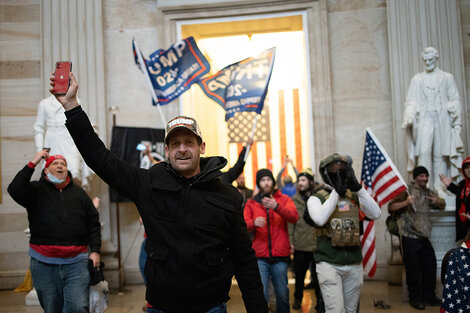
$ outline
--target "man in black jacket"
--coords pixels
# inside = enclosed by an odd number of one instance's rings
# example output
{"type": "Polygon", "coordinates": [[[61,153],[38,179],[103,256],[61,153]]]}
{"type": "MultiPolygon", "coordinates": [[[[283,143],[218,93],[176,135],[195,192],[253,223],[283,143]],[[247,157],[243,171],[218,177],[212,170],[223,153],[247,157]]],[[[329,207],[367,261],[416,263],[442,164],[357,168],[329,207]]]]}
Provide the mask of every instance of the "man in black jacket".
{"type": "MultiPolygon", "coordinates": [[[[223,157],[200,158],[205,151],[205,144],[196,121],[189,117],[178,116],[167,123],[165,135],[165,153],[168,161],[161,162],[148,170],[135,167],[117,158],[104,145],[95,133],[87,117],[76,100],[77,82],[71,73],[71,82],[67,95],[56,95],[66,112],[66,125],[80,152],[89,166],[108,184],[134,202],[138,209],[147,233],[145,275],[147,279],[146,299],[152,307],[148,312],[225,312],[232,276],[236,276],[248,313],[269,312],[264,298],[258,269],[242,213],[242,198],[236,189],[220,181],[221,170],[227,162],[223,157]]],[[[51,77],[51,87],[55,79],[51,77]]]]}
{"type": "Polygon", "coordinates": [[[73,312],[88,313],[90,276],[88,268],[88,259],[92,260],[94,266],[98,268],[100,261],[100,248],[101,244],[100,225],[98,213],[92,201],[83,189],[73,183],[71,175],[67,168],[67,163],[64,157],[60,155],[50,156],[45,149],[36,153],[34,157],[15,177],[8,187],[8,191],[13,199],[27,210],[31,236],[29,245],[30,267],[33,280],[33,284],[36,289],[41,306],[46,313],[73,312]],[[43,158],[47,160],[39,181],[30,181],[36,167],[43,158]]]}

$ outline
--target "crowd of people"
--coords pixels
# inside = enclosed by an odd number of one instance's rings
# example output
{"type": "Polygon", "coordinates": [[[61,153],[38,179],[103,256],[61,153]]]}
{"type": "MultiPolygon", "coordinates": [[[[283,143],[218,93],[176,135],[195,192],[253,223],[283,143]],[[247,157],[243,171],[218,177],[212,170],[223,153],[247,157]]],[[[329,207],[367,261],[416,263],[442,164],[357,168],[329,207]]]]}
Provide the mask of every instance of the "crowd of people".
{"type": "MultiPolygon", "coordinates": [[[[110,152],[97,135],[76,97],[78,85],[74,75],[70,74],[70,86],[66,94],[54,96],[65,110],[66,126],[78,150],[90,168],[111,187],[135,203],[145,229],[146,236],[141,259],[146,287],[147,312],[226,313],[232,277],[236,277],[247,312],[260,313],[269,311],[274,296],[276,312],[283,313],[301,309],[305,287],[304,282],[308,269],[315,291],[317,312],[357,312],[363,280],[361,237],[363,220],[377,220],[381,215],[380,207],[359,182],[351,165],[352,158],[336,153],[327,156],[320,162],[319,171],[324,184],[317,183],[310,167],[299,172],[287,156],[276,180],[270,169],[259,169],[256,174],[256,187],[254,191],[246,187],[243,172],[245,147],[235,166],[225,173],[221,172],[228,162],[224,157],[202,157],[207,146],[196,120],[186,116],[177,116],[167,123],[165,131],[165,161],[156,162],[148,169],[130,165],[110,152]],[[288,272],[292,255],[295,290],[291,301],[288,285],[288,272]],[[289,164],[294,168],[296,181],[283,173],[289,164]],[[237,188],[231,185],[235,180],[237,188]]],[[[31,232],[29,250],[31,272],[40,303],[45,312],[88,312],[89,267],[99,267],[101,242],[99,216],[95,206],[84,190],[74,183],[65,157],[59,154],[52,155],[46,150],[39,150],[27,165],[19,171],[9,186],[8,191],[14,200],[27,209],[31,232]],[[30,181],[34,171],[42,159],[46,162],[39,181],[30,181]]],[[[415,309],[421,310],[428,306],[439,306],[452,313],[453,295],[447,296],[449,280],[468,281],[463,272],[470,273],[460,259],[468,255],[470,207],[470,157],[461,164],[463,180],[457,184],[443,173],[433,173],[450,192],[456,195],[456,240],[463,245],[448,254],[449,265],[459,266],[460,278],[445,265],[443,301],[436,296],[436,256],[430,240],[431,230],[430,209],[443,210],[447,205],[440,192],[435,192],[436,180],[429,189],[430,167],[414,166],[413,178],[406,191],[394,198],[388,205],[388,210],[399,215],[399,231],[410,303],[415,309]]],[[[468,294],[458,299],[470,304],[468,294]]]]}

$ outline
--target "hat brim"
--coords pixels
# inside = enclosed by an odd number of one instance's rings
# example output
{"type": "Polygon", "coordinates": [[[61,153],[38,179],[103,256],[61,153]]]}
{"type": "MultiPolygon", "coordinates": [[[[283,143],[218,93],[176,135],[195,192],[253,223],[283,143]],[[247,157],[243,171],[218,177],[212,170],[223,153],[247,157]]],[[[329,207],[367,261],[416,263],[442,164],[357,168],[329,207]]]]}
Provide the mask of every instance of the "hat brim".
{"type": "Polygon", "coordinates": [[[183,125],[175,127],[168,132],[165,136],[164,140],[165,144],[168,144],[168,140],[171,135],[176,131],[182,129],[183,129],[193,134],[202,142],[203,140],[201,136],[197,134],[198,133],[194,131],[188,127],[187,127],[183,125]]]}

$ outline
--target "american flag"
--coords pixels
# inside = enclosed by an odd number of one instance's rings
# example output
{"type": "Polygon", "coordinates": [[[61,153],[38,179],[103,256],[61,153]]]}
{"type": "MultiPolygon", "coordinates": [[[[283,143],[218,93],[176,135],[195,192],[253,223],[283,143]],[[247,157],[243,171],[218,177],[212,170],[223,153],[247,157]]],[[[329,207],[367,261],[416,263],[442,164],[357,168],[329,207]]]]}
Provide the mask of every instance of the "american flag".
{"type": "MultiPolygon", "coordinates": [[[[275,176],[282,167],[286,154],[292,159],[295,166],[300,172],[307,164],[311,164],[311,149],[304,148],[309,146],[309,137],[304,130],[309,128],[309,116],[304,105],[305,93],[303,89],[295,88],[277,89],[271,88],[268,92],[256,129],[252,147],[244,169],[247,187],[252,188],[256,187],[256,172],[262,168],[267,168],[273,171],[275,176]]],[[[229,139],[228,150],[229,168],[235,164],[246,140],[250,136],[254,117],[257,112],[240,112],[227,122],[229,139]]],[[[295,179],[295,174],[292,167],[288,166],[284,172],[295,179]]]]}
{"type": "Polygon", "coordinates": [[[454,250],[451,255],[447,264],[444,284],[443,289],[442,302],[440,312],[443,313],[459,313],[470,312],[470,249],[461,247],[454,250]]]}
{"type": "MultiPolygon", "coordinates": [[[[367,192],[377,201],[380,207],[407,189],[407,185],[381,145],[369,127],[366,130],[366,138],[364,150],[361,177],[361,182],[367,192]]],[[[362,245],[363,265],[365,273],[370,277],[374,276],[376,269],[375,234],[375,229],[373,221],[364,221],[364,233],[361,240],[362,245]]]]}

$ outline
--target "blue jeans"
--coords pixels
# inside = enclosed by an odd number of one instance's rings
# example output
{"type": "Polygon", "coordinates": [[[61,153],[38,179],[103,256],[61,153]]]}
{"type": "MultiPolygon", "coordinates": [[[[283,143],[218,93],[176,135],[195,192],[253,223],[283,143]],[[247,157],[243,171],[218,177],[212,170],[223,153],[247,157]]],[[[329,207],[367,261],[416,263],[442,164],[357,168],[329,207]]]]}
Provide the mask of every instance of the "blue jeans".
{"type": "Polygon", "coordinates": [[[288,281],[287,272],[288,266],[287,262],[280,261],[273,263],[269,263],[262,260],[258,258],[258,265],[263,286],[263,290],[267,303],[269,300],[269,280],[271,279],[273,284],[276,296],[276,313],[286,313],[290,312],[289,301],[289,296],[288,281]]]}
{"type": "Polygon", "coordinates": [[[31,257],[30,266],[33,281],[33,285],[36,289],[41,306],[46,313],[88,313],[89,303],[89,290],[90,276],[88,268],[88,260],[86,259],[80,261],[72,264],[60,265],[43,263],[31,257]]]}
{"type": "MultiPolygon", "coordinates": [[[[227,313],[227,309],[226,311],[227,306],[226,303],[223,303],[219,305],[208,310],[206,313],[227,313]]],[[[165,313],[165,311],[152,308],[147,308],[147,313],[165,313]]]]}

